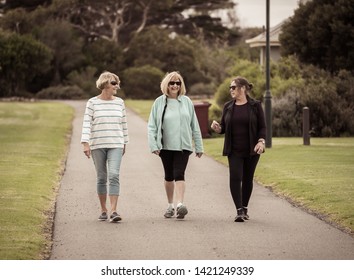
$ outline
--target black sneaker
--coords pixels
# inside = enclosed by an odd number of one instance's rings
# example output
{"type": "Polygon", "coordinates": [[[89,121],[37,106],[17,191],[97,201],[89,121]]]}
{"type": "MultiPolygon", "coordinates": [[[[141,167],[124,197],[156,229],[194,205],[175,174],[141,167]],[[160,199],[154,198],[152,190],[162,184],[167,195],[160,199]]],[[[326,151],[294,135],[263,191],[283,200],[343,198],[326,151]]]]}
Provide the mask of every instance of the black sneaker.
{"type": "Polygon", "coordinates": [[[109,218],[108,217],[106,212],[102,212],[98,219],[100,221],[105,221],[109,218]]]}
{"type": "Polygon", "coordinates": [[[244,213],[243,208],[239,208],[238,210],[237,208],[237,216],[236,216],[234,221],[237,222],[244,222],[244,213]]]}
{"type": "Polygon", "coordinates": [[[248,209],[247,207],[243,207],[243,216],[244,220],[249,220],[248,209]]]}
{"type": "Polygon", "coordinates": [[[110,216],[110,222],[118,222],[122,220],[122,219],[119,214],[116,213],[118,212],[113,212],[110,216]]]}

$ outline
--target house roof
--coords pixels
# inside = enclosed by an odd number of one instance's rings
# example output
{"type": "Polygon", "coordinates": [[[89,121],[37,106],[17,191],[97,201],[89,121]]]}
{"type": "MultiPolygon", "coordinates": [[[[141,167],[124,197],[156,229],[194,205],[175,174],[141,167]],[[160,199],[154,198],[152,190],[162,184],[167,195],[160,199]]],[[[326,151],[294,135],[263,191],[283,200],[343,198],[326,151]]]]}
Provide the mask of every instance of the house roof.
{"type": "MultiPolygon", "coordinates": [[[[269,36],[270,46],[280,46],[279,38],[279,34],[281,33],[282,26],[286,20],[284,20],[275,26],[270,28],[269,32],[269,36]]],[[[248,38],[245,42],[250,45],[251,48],[256,47],[265,47],[266,45],[266,33],[264,30],[264,32],[253,38],[249,39],[248,38]]]]}

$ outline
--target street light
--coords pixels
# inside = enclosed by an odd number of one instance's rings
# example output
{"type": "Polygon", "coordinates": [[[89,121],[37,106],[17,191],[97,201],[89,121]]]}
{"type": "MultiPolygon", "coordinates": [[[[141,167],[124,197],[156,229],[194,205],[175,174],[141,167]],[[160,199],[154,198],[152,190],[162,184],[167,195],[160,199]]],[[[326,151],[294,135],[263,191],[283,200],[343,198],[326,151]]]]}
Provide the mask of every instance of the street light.
{"type": "Polygon", "coordinates": [[[270,57],[270,40],[269,36],[270,24],[270,0],[267,0],[266,3],[266,82],[265,103],[265,117],[267,130],[266,133],[266,147],[271,149],[272,145],[272,112],[271,107],[272,109],[271,100],[272,98],[270,90],[270,67],[269,63],[270,57]]]}

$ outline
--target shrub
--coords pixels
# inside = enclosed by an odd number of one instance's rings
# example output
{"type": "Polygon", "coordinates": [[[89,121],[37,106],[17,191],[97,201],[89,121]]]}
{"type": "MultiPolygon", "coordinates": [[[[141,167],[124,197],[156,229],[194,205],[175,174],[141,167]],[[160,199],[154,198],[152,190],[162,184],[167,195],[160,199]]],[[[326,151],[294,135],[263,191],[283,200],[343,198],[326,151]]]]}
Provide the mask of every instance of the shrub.
{"type": "Polygon", "coordinates": [[[209,121],[211,125],[211,123],[214,119],[215,120],[219,122],[220,122],[222,114],[222,108],[215,104],[211,104],[211,105],[208,110],[209,121]]]}
{"type": "Polygon", "coordinates": [[[160,83],[164,75],[164,73],[159,69],[149,65],[147,65],[140,67],[133,67],[126,69],[123,73],[122,86],[124,89],[125,94],[127,98],[138,99],[153,99],[157,97],[161,92],[160,87],[160,83]]]}
{"type": "Polygon", "coordinates": [[[211,104],[211,105],[208,110],[208,126],[210,135],[218,137],[221,135],[216,133],[210,128],[210,127],[213,120],[214,120],[220,123],[222,114],[222,108],[221,108],[216,104],[211,104]]]}
{"type": "Polygon", "coordinates": [[[342,103],[337,94],[335,85],[325,77],[317,77],[316,81],[312,79],[308,81],[308,83],[304,90],[302,98],[302,103],[310,109],[310,124],[314,135],[317,136],[322,137],[339,136],[343,126],[344,121],[341,116],[341,103],[342,103]]]}
{"type": "Polygon", "coordinates": [[[78,86],[74,85],[75,86],[55,86],[46,88],[40,91],[36,94],[36,98],[43,99],[81,99],[86,98],[84,91],[80,88],[78,86]]]}
{"type": "Polygon", "coordinates": [[[302,132],[302,111],[300,99],[300,93],[293,90],[294,91],[289,91],[281,97],[274,99],[272,106],[272,115],[273,119],[272,121],[272,125],[273,137],[278,137],[301,136],[302,132]]]}
{"type": "Polygon", "coordinates": [[[216,90],[214,85],[212,84],[199,83],[192,85],[188,91],[189,96],[190,95],[199,96],[208,96],[206,97],[213,96],[215,92],[215,90],[216,90]]]}
{"type": "MultiPolygon", "coordinates": [[[[307,106],[310,110],[310,120],[311,134],[318,137],[349,136],[354,135],[354,104],[352,101],[354,98],[354,78],[351,72],[344,70],[335,75],[332,74],[312,65],[300,64],[295,57],[288,57],[280,60],[279,63],[271,65],[271,79],[272,107],[272,126],[273,136],[302,136],[302,115],[303,107],[307,106]]],[[[219,87],[215,95],[215,101],[219,107],[223,107],[224,103],[230,100],[230,96],[228,87],[232,77],[238,75],[243,76],[253,83],[255,87],[251,95],[257,99],[262,100],[263,85],[264,79],[262,72],[252,63],[243,61],[239,61],[231,72],[232,76],[224,81],[219,87]]]]}
{"type": "Polygon", "coordinates": [[[50,69],[50,64],[52,57],[52,51],[45,45],[28,35],[21,35],[13,33],[14,34],[0,32],[0,97],[17,96],[23,96],[27,92],[29,84],[33,83],[33,80],[38,77],[46,74],[50,69]]]}
{"type": "Polygon", "coordinates": [[[265,75],[262,69],[258,63],[254,63],[246,60],[238,60],[235,65],[232,69],[230,73],[230,77],[229,80],[228,78],[229,84],[231,80],[237,76],[241,76],[245,78],[251,83],[253,83],[254,87],[251,94],[254,98],[261,100],[263,97],[266,88],[265,85],[265,75]]]}
{"type": "Polygon", "coordinates": [[[232,78],[228,78],[219,86],[215,95],[215,101],[218,106],[222,108],[225,103],[230,100],[231,100],[230,92],[229,91],[229,87],[231,79],[232,78]]]}
{"type": "Polygon", "coordinates": [[[95,67],[90,67],[90,66],[81,71],[74,71],[70,73],[67,77],[67,81],[68,85],[73,86],[78,86],[84,92],[84,96],[85,98],[92,97],[98,94],[100,92],[99,91],[96,87],[95,83],[96,79],[95,74],[97,70],[95,67]]]}
{"type": "Polygon", "coordinates": [[[123,52],[122,48],[115,43],[107,40],[100,38],[92,42],[91,42],[85,46],[84,51],[85,56],[87,65],[94,65],[96,69],[96,76],[105,71],[109,71],[115,73],[120,76],[119,72],[123,67],[123,52]]]}

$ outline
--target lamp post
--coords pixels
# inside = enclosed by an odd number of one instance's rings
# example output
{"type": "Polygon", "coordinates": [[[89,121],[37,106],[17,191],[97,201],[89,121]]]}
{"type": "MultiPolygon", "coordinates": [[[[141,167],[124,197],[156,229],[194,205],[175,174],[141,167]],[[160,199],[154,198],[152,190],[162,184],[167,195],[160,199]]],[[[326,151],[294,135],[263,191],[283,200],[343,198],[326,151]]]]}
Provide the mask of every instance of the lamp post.
{"type": "Polygon", "coordinates": [[[271,107],[272,109],[271,100],[272,98],[270,90],[270,67],[269,63],[270,57],[270,40],[269,36],[270,22],[270,0],[267,0],[266,3],[266,82],[265,103],[265,117],[267,130],[266,131],[266,147],[271,149],[272,145],[272,112],[271,107]]]}

